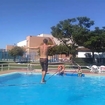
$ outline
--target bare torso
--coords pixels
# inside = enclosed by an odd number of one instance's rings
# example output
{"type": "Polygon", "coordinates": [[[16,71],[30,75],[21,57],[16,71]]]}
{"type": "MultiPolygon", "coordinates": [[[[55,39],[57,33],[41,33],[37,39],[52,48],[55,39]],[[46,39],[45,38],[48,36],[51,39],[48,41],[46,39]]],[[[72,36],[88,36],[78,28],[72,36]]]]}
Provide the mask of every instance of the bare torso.
{"type": "Polygon", "coordinates": [[[48,45],[44,44],[40,46],[40,58],[48,58],[48,47],[49,49],[48,45]]]}

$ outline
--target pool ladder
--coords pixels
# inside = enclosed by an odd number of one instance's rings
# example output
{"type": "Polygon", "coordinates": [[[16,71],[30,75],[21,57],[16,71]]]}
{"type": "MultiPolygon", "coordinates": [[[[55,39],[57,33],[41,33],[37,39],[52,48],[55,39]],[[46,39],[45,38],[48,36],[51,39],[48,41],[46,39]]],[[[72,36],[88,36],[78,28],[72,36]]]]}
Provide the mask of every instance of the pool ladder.
{"type": "Polygon", "coordinates": [[[35,71],[35,69],[34,69],[32,64],[28,64],[27,67],[26,75],[27,74],[33,74],[35,71]]]}

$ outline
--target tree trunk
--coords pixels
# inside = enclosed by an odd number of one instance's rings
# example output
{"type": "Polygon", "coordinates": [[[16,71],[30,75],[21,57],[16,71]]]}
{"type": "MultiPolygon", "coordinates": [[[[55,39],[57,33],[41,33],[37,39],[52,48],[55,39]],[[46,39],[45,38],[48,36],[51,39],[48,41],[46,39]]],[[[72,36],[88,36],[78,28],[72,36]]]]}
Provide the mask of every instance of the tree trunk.
{"type": "Polygon", "coordinates": [[[15,55],[13,60],[14,60],[15,63],[16,57],[15,55]]]}
{"type": "Polygon", "coordinates": [[[92,51],[92,63],[95,63],[94,55],[94,51],[92,51]]]}

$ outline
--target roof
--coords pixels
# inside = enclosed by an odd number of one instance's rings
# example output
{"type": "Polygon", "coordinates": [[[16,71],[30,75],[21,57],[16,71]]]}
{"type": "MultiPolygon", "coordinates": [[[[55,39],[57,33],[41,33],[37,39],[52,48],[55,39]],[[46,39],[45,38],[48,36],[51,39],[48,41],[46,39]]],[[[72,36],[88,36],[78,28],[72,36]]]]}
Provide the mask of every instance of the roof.
{"type": "Polygon", "coordinates": [[[86,48],[77,48],[78,51],[90,51],[90,49],[86,48]]]}

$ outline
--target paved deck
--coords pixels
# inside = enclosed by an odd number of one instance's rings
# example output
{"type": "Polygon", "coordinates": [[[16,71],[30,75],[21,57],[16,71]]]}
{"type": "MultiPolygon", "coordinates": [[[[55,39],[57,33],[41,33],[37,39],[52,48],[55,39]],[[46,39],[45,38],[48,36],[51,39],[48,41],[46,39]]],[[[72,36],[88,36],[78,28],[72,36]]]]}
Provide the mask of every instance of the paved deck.
{"type": "MultiPolygon", "coordinates": [[[[82,70],[85,75],[90,76],[105,76],[105,73],[92,73],[88,70],[82,70]]],[[[5,74],[15,72],[29,72],[31,71],[23,70],[3,70],[5,71],[0,71],[0,75],[3,74],[5,74]]],[[[57,71],[53,69],[49,69],[51,70],[48,70],[48,73],[54,74],[53,73],[57,72],[57,71]]],[[[69,70],[65,70],[67,71],[65,72],[76,73],[76,70],[72,70],[68,69],[69,70]]],[[[33,72],[40,73],[41,73],[41,69],[38,69],[33,72]]]]}

